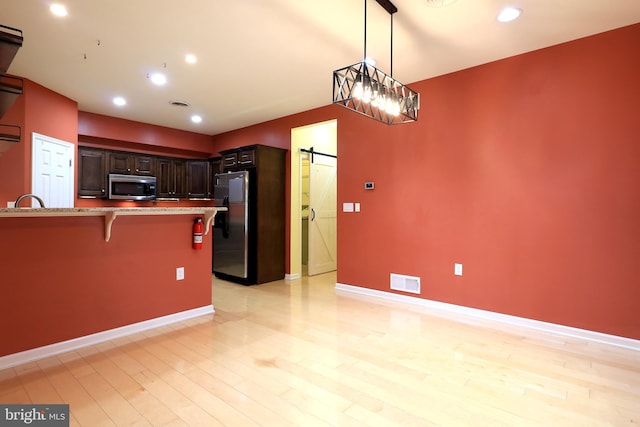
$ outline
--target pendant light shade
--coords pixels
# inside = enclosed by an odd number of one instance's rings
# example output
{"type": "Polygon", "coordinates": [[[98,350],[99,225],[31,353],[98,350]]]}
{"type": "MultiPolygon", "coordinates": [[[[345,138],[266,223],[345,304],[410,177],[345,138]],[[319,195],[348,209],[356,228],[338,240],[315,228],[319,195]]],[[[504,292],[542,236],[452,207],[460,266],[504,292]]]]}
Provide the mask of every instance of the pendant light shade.
{"type": "Polygon", "coordinates": [[[389,124],[397,124],[417,121],[418,116],[419,102],[419,94],[377,68],[364,61],[333,71],[333,103],[337,104],[374,119],[389,124]]]}
{"type": "MultiPolygon", "coordinates": [[[[369,63],[364,61],[333,71],[333,103],[387,124],[395,124],[413,122],[417,120],[419,105],[419,94],[369,63]]],[[[393,70],[393,57],[392,53],[393,41],[393,13],[397,12],[397,8],[388,0],[375,0],[391,14],[391,74],[393,70]]],[[[366,0],[365,1],[365,17],[364,58],[366,58],[366,0]]]]}

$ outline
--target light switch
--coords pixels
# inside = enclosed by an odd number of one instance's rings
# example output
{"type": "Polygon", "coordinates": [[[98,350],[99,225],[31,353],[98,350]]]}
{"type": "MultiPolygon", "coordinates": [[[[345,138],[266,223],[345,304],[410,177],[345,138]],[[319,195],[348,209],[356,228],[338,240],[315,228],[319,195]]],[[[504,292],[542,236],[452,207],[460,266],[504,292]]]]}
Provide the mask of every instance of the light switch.
{"type": "Polygon", "coordinates": [[[454,274],[458,276],[462,276],[463,274],[463,265],[461,264],[455,263],[454,266],[454,274]]]}
{"type": "Polygon", "coordinates": [[[343,205],[343,212],[354,212],[354,203],[352,202],[344,202],[343,205]]]}

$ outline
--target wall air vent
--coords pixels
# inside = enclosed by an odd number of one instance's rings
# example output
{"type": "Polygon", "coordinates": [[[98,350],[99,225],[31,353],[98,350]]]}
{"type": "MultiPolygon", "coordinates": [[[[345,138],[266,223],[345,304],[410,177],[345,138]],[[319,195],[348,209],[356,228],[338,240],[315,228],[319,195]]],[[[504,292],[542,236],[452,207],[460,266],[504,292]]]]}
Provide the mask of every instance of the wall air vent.
{"type": "Polygon", "coordinates": [[[420,277],[410,276],[391,273],[390,276],[390,289],[395,290],[417,294],[420,294],[421,285],[420,284],[420,277]]]}

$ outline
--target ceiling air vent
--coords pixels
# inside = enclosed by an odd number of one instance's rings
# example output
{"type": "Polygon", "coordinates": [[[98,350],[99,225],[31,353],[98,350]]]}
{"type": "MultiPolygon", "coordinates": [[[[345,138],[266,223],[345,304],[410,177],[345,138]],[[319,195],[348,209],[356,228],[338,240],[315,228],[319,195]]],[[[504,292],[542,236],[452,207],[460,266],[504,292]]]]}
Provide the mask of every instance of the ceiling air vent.
{"type": "Polygon", "coordinates": [[[191,105],[186,102],[180,101],[169,101],[170,104],[174,106],[183,107],[188,107],[191,105]]]}

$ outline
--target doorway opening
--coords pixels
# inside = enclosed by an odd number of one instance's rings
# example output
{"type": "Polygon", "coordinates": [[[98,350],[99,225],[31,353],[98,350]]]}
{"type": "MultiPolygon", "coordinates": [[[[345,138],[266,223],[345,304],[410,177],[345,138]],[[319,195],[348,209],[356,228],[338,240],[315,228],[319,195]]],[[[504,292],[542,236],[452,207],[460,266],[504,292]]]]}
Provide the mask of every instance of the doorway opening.
{"type": "Polygon", "coordinates": [[[337,232],[336,221],[337,197],[337,120],[333,120],[291,129],[291,177],[290,270],[287,279],[295,279],[305,275],[313,275],[336,270],[336,252],[337,232]]]}

